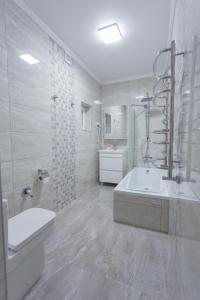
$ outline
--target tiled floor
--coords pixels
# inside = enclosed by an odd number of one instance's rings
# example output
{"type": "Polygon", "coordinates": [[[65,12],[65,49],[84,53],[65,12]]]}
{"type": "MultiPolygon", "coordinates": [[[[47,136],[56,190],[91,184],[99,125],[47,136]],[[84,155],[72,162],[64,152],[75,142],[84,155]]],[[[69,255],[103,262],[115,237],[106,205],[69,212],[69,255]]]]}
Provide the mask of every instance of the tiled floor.
{"type": "Polygon", "coordinates": [[[112,209],[112,187],[98,187],[69,206],[58,215],[56,229],[47,243],[46,248],[46,267],[43,276],[24,300],[121,300],[174,300],[174,260],[175,238],[165,234],[154,232],[119,224],[113,222],[112,209]]]}

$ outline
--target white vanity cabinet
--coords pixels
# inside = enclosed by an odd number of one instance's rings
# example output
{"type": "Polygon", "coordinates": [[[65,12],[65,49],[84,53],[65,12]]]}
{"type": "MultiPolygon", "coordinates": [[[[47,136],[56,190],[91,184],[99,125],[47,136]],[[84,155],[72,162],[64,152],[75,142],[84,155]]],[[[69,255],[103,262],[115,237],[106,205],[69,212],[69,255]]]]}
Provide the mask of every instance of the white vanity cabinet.
{"type": "Polygon", "coordinates": [[[123,150],[99,150],[99,181],[102,183],[111,183],[118,184],[125,175],[127,171],[127,150],[121,149],[123,150]]]}

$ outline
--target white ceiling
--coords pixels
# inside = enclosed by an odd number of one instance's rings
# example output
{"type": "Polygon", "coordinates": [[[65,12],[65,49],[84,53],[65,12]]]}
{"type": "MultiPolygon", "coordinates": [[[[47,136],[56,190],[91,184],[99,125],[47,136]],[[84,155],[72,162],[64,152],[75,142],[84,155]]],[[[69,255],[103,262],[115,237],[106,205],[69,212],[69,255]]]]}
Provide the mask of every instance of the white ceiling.
{"type": "Polygon", "coordinates": [[[153,60],[157,51],[167,46],[168,35],[170,14],[170,0],[70,0],[24,0],[25,4],[76,54],[84,63],[91,72],[103,83],[148,75],[152,73],[152,66],[153,60]],[[123,40],[113,44],[103,44],[97,33],[97,29],[113,22],[118,23],[123,35],[123,40]]]}

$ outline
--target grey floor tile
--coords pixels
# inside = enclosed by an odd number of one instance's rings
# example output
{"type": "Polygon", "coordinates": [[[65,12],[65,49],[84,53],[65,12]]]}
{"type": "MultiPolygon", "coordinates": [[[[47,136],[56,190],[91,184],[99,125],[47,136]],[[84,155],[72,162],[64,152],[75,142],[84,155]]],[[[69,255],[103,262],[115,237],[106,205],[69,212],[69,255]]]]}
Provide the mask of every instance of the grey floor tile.
{"type": "Polygon", "coordinates": [[[46,300],[44,299],[51,300],[60,300],[64,299],[68,300],[72,299],[72,298],[76,292],[80,284],[85,281],[90,277],[89,273],[81,269],[71,265],[71,266],[68,265],[64,267],[59,269],[56,273],[45,282],[41,284],[40,283],[36,284],[36,285],[32,293],[31,293],[24,298],[27,300],[46,300]]]}
{"type": "Polygon", "coordinates": [[[112,198],[113,187],[103,187],[97,186],[68,206],[62,211],[58,213],[56,227],[46,244],[46,264],[44,273],[41,279],[27,296],[24,300],[54,300],[113,300],[179,300],[174,297],[174,277],[175,239],[169,235],[120,224],[113,222],[112,203],[112,198]]]}
{"type": "MultiPolygon", "coordinates": [[[[113,280],[107,278],[100,273],[99,272],[95,272],[80,285],[77,291],[72,299],[75,300],[129,300],[127,299],[136,300],[140,300],[142,295],[142,292],[125,285],[122,284],[113,280]]],[[[67,298],[62,299],[67,300],[67,298]]]]}

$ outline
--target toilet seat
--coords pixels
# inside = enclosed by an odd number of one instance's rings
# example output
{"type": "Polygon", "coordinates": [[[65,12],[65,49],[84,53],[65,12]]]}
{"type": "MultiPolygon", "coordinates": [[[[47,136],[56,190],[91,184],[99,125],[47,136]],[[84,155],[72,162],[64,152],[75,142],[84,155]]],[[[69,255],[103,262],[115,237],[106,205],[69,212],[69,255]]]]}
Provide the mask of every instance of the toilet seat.
{"type": "Polygon", "coordinates": [[[17,252],[32,241],[36,239],[38,235],[39,235],[47,228],[54,223],[56,216],[54,212],[40,208],[33,208],[25,211],[19,214],[8,220],[8,248],[13,251],[17,252]]]}

